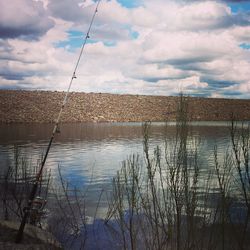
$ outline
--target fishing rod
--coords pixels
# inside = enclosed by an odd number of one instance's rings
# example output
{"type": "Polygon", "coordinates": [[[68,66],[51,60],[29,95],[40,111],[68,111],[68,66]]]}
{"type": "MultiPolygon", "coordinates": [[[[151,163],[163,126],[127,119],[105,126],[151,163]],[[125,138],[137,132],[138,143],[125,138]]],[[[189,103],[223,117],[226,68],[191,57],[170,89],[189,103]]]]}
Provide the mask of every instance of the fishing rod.
{"type": "Polygon", "coordinates": [[[41,179],[44,167],[53,141],[56,133],[59,132],[59,125],[62,113],[66,104],[67,104],[68,98],[72,84],[74,79],[76,79],[76,72],[80,62],[85,46],[87,42],[90,37],[90,32],[96,15],[98,11],[99,3],[100,5],[101,0],[97,0],[95,10],[92,16],[88,29],[81,48],[80,53],[76,62],[68,87],[58,115],[56,120],[54,126],[45,154],[42,161],[41,160],[40,168],[38,172],[30,194],[27,207],[24,210],[24,215],[21,222],[16,238],[15,243],[19,243],[22,241],[24,229],[34,200],[38,187],[39,183],[41,179]]]}

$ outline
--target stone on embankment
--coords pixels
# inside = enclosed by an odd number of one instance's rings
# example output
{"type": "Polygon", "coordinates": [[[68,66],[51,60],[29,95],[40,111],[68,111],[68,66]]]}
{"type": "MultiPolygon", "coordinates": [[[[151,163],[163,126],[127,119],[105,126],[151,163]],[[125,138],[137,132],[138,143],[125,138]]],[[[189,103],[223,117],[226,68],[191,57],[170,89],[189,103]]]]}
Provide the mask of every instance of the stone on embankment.
{"type": "MultiPolygon", "coordinates": [[[[63,122],[127,122],[129,121],[134,122],[157,121],[175,120],[176,112],[176,105],[178,101],[178,97],[157,96],[133,95],[122,95],[95,93],[74,93],[69,94],[69,100],[64,110],[61,120],[63,122]]],[[[0,123],[23,123],[28,122],[32,123],[43,122],[43,123],[54,122],[58,114],[65,94],[64,92],[38,91],[26,91],[0,90],[0,123]]],[[[233,114],[240,120],[250,120],[250,100],[199,98],[193,98],[189,97],[189,108],[191,119],[204,121],[209,120],[213,121],[224,120],[231,120],[233,114]]]]}

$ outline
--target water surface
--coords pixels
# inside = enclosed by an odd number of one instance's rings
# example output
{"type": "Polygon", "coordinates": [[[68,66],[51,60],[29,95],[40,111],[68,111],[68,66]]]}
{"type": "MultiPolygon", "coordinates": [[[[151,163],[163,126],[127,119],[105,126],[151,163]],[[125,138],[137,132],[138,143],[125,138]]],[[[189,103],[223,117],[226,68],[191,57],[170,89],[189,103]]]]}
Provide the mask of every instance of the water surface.
{"type": "MultiPolygon", "coordinates": [[[[78,187],[88,187],[88,196],[89,216],[94,212],[90,207],[94,207],[101,191],[108,192],[111,187],[111,182],[116,173],[121,167],[122,161],[127,159],[132,154],[138,154],[143,155],[143,148],[142,123],[74,123],[72,124],[63,124],[60,128],[61,133],[56,136],[47,160],[46,168],[52,170],[52,174],[55,179],[58,179],[58,166],[60,167],[63,177],[78,187]]],[[[20,149],[20,154],[28,159],[32,165],[36,165],[45,150],[53,128],[53,124],[12,124],[10,125],[0,125],[0,163],[2,171],[8,164],[13,164],[14,158],[14,146],[17,145],[20,149]]],[[[199,139],[200,143],[201,157],[206,164],[202,165],[208,170],[213,167],[213,153],[214,147],[216,144],[222,158],[230,143],[228,122],[194,122],[191,127],[193,136],[199,139]]],[[[157,145],[164,147],[164,140],[166,132],[166,125],[163,123],[152,123],[150,131],[150,147],[153,148],[157,145]]],[[[175,130],[174,124],[170,123],[167,129],[167,140],[174,136],[175,130]]]]}

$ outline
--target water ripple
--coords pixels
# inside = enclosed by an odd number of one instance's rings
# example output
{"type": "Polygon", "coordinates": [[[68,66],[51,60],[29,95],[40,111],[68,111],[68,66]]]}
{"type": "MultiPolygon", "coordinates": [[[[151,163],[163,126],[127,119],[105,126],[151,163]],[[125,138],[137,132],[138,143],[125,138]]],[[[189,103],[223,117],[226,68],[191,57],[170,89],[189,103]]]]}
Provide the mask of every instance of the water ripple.
{"type": "MultiPolygon", "coordinates": [[[[112,179],[120,168],[123,160],[127,159],[130,154],[143,154],[142,135],[142,127],[141,123],[116,123],[114,124],[66,124],[61,127],[61,134],[58,135],[53,144],[46,163],[46,168],[52,170],[52,175],[58,180],[58,167],[59,165],[63,177],[75,185],[89,187],[89,197],[92,202],[96,201],[96,197],[102,188],[109,191],[112,179]]],[[[27,158],[32,165],[36,165],[39,160],[46,149],[51,131],[51,126],[40,124],[38,125],[17,125],[6,128],[2,124],[0,128],[8,132],[0,134],[1,141],[0,146],[0,162],[1,166],[6,166],[13,163],[14,157],[14,145],[18,145],[20,149],[20,155],[27,158]]],[[[195,137],[201,139],[201,155],[204,161],[213,166],[213,153],[214,145],[218,144],[219,152],[222,154],[226,149],[229,142],[228,130],[225,126],[226,124],[211,123],[209,126],[205,123],[195,123],[192,129],[195,137]]],[[[157,144],[164,148],[165,124],[163,123],[152,124],[151,130],[150,145],[151,151],[157,144]]],[[[167,140],[172,140],[175,130],[175,126],[170,126],[167,132],[167,140]]]]}

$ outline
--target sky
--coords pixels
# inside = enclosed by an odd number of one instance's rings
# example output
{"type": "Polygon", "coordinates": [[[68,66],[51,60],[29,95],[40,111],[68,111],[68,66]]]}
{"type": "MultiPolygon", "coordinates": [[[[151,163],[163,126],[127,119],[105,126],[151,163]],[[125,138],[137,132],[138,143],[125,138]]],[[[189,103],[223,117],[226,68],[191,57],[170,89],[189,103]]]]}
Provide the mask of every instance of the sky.
{"type": "MultiPolygon", "coordinates": [[[[250,1],[242,0],[146,0],[101,0],[91,31],[72,86],[71,91],[124,94],[162,95],[166,96],[177,95],[181,92],[191,96],[225,98],[250,98],[250,1]]],[[[63,91],[67,90],[78,56],[96,6],[96,0],[0,0],[0,89],[46,90],[57,91],[63,91]]]]}

